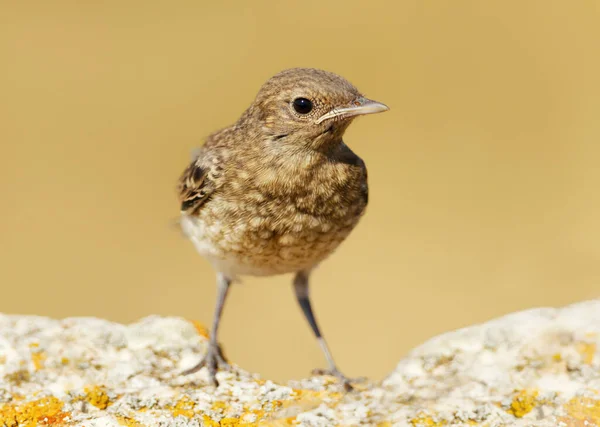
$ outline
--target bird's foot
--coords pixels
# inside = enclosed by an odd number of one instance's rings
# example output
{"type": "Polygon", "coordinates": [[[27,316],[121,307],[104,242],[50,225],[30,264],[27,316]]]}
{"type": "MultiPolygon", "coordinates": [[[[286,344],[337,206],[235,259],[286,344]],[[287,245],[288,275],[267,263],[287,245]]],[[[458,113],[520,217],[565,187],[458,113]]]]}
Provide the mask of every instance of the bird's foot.
{"type": "Polygon", "coordinates": [[[352,391],[354,388],[352,384],[357,384],[366,382],[366,378],[362,377],[356,378],[349,378],[342,374],[336,367],[331,369],[314,369],[312,372],[313,375],[326,376],[332,376],[338,379],[343,385],[346,391],[352,391]]]}
{"type": "Polygon", "coordinates": [[[209,375],[209,379],[214,386],[218,386],[218,382],[216,378],[216,374],[218,370],[229,370],[231,367],[224,357],[220,344],[210,342],[206,353],[202,360],[195,366],[183,372],[182,375],[188,375],[196,372],[205,367],[207,368],[209,375]]]}

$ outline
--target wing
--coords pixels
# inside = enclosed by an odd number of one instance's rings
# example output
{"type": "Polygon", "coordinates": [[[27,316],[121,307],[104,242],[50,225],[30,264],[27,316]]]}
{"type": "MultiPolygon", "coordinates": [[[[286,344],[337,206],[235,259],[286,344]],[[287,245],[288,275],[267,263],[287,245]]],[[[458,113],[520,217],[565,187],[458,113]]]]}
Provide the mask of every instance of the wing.
{"type": "Polygon", "coordinates": [[[186,213],[193,214],[197,212],[208,198],[215,188],[208,175],[209,168],[203,166],[202,158],[198,157],[195,161],[190,164],[183,173],[178,182],[177,190],[181,207],[181,211],[186,213]]]}

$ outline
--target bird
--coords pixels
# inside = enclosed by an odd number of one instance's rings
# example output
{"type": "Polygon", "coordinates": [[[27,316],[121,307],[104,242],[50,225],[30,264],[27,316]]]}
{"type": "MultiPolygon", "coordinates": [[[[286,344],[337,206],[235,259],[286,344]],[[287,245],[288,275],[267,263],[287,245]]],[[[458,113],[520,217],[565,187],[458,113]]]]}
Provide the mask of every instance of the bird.
{"type": "Polygon", "coordinates": [[[179,178],[177,192],[180,205],[180,225],[184,235],[192,242],[199,254],[211,264],[216,273],[217,295],[207,350],[203,358],[193,367],[182,373],[188,375],[206,367],[211,384],[218,386],[217,371],[230,369],[218,341],[219,327],[230,285],[244,276],[270,276],[293,273],[293,287],[296,299],[330,367],[320,373],[334,376],[348,388],[352,388],[352,380],[340,372],[316,319],[309,295],[310,273],[335,251],[357,224],[365,212],[369,195],[365,162],[342,141],[344,134],[351,122],[359,116],[389,111],[386,105],[366,97],[346,79],[329,71],[313,68],[290,68],[275,74],[262,85],[253,101],[234,124],[209,135],[193,155],[193,159],[179,178]]]}

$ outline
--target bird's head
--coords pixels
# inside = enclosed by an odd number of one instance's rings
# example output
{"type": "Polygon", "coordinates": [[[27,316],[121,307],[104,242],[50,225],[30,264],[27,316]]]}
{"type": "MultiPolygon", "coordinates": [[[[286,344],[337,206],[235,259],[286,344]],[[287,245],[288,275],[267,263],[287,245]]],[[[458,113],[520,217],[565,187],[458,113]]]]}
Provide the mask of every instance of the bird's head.
{"type": "Polygon", "coordinates": [[[350,83],[338,75],[322,70],[306,68],[293,68],[281,72],[269,79],[261,88],[250,110],[260,122],[262,130],[270,140],[283,144],[300,145],[315,149],[327,146],[332,142],[340,141],[344,132],[353,119],[360,115],[372,114],[389,110],[386,105],[366,98],[350,83]]]}

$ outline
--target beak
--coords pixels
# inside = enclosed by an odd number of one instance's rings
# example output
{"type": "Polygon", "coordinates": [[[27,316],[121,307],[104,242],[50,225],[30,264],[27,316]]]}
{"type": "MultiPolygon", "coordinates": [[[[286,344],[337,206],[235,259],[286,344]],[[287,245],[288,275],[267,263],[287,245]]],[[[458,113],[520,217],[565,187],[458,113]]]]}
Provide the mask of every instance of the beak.
{"type": "Polygon", "coordinates": [[[368,99],[364,97],[359,97],[352,103],[353,105],[349,107],[339,108],[335,108],[320,117],[316,120],[316,125],[326,120],[333,118],[346,118],[361,115],[373,114],[387,111],[389,108],[385,104],[368,99]]]}

